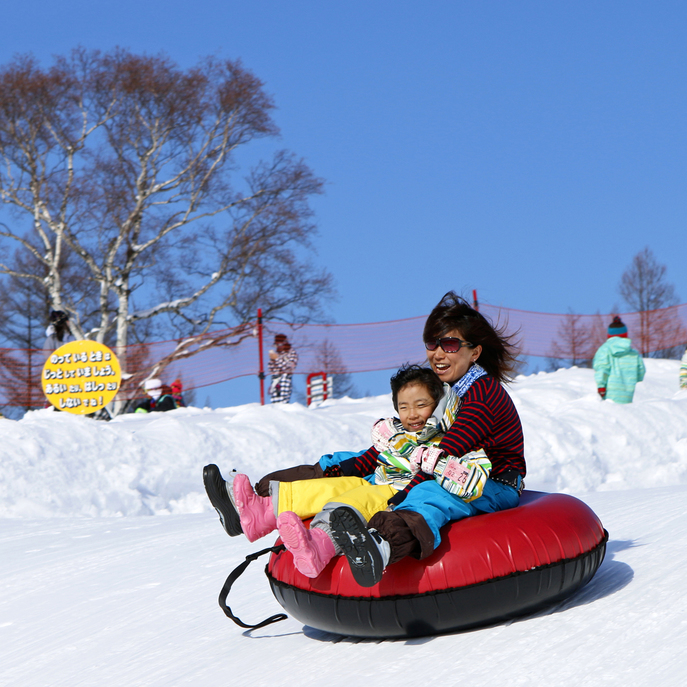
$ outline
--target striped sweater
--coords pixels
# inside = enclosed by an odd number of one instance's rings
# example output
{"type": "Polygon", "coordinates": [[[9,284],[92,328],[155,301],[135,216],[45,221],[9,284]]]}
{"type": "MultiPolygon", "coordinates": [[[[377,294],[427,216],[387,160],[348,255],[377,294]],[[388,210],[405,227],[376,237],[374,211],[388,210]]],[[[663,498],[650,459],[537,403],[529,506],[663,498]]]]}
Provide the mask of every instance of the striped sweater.
{"type": "Polygon", "coordinates": [[[292,347],[291,349],[280,354],[274,359],[269,360],[268,365],[268,370],[272,375],[291,374],[294,372],[298,362],[298,354],[292,347]]]}
{"type": "MultiPolygon", "coordinates": [[[[526,471],[523,431],[519,416],[510,397],[501,384],[491,376],[485,375],[472,384],[463,398],[455,421],[443,438],[439,445],[447,454],[458,457],[483,447],[492,464],[491,477],[497,477],[501,473],[514,469],[524,478],[526,471]]],[[[378,451],[373,446],[361,455],[346,461],[342,466],[345,475],[365,476],[374,472],[377,464],[378,451]]],[[[405,493],[414,486],[425,480],[435,479],[433,475],[419,472],[401,493],[405,493]]]]}

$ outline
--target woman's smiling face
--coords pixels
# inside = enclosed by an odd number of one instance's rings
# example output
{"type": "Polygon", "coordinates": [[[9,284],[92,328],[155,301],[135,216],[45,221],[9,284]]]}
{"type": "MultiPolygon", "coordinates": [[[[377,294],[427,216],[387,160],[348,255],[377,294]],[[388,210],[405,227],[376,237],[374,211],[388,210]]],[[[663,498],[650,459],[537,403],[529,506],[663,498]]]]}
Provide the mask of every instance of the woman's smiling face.
{"type": "MultiPolygon", "coordinates": [[[[456,382],[465,375],[472,363],[476,361],[481,353],[482,347],[479,345],[473,348],[466,346],[462,346],[459,351],[452,353],[446,353],[441,346],[437,346],[433,351],[427,350],[427,357],[433,371],[438,375],[442,382],[452,384],[456,382]]],[[[459,329],[454,329],[444,334],[442,338],[456,338],[465,341],[459,329]]]]}

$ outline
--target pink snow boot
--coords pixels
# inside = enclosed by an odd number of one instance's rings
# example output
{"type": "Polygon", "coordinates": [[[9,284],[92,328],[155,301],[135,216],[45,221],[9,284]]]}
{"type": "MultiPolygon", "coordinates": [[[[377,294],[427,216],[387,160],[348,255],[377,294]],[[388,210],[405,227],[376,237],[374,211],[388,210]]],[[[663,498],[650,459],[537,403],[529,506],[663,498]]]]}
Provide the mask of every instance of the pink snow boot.
{"type": "Polygon", "coordinates": [[[325,531],[319,528],[306,529],[300,518],[294,512],[286,511],[277,516],[277,525],[279,534],[287,550],[292,553],[296,569],[304,575],[313,579],[319,575],[336,553],[335,547],[332,541],[325,531]]]}
{"type": "Polygon", "coordinates": [[[271,497],[261,497],[254,492],[248,476],[239,473],[234,479],[233,490],[242,529],[249,541],[253,542],[270,533],[276,528],[277,524],[271,497]]]}

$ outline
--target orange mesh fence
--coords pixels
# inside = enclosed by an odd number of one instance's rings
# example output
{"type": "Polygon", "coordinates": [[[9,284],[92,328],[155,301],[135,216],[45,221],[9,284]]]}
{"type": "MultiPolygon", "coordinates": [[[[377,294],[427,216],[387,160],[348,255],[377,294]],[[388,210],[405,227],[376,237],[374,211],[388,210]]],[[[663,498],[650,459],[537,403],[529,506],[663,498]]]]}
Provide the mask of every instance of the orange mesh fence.
{"type": "MultiPolygon", "coordinates": [[[[356,373],[399,368],[400,364],[425,361],[422,332],[426,316],[366,324],[333,325],[291,325],[279,322],[263,322],[264,362],[266,375],[268,355],[275,333],[285,333],[300,356],[296,374],[308,374],[313,372],[356,373]]],[[[244,326],[180,340],[131,345],[116,351],[125,374],[118,398],[124,400],[140,396],[143,380],[158,376],[167,385],[179,377],[185,389],[200,388],[244,376],[257,375],[260,367],[256,326],[244,326]]],[[[577,362],[590,359],[606,335],[612,316],[538,313],[480,304],[480,312],[515,338],[521,355],[565,359],[577,362]]],[[[47,354],[42,351],[18,349],[0,349],[0,404],[7,406],[40,407],[45,405],[39,377],[47,354]]],[[[621,314],[634,345],[644,355],[687,344],[687,303],[656,311],[621,314]]]]}
{"type": "MultiPolygon", "coordinates": [[[[606,314],[584,315],[571,313],[561,314],[539,313],[485,305],[480,305],[480,311],[494,323],[502,325],[519,340],[520,355],[565,359],[587,360],[592,358],[597,348],[607,337],[607,328],[614,316],[606,314]]],[[[634,346],[646,357],[653,353],[676,347],[687,346],[687,303],[658,310],[640,312],[622,313],[621,318],[626,325],[634,346]]]]}

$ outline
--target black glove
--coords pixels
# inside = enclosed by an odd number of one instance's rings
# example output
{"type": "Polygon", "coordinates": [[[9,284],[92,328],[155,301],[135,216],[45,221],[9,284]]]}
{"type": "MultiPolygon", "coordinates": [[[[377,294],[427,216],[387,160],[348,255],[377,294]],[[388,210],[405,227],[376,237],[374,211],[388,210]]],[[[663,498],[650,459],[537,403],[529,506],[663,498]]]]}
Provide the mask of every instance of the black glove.
{"type": "Polygon", "coordinates": [[[344,475],[342,468],[337,464],[330,466],[324,470],[324,477],[343,477],[344,475]]]}

